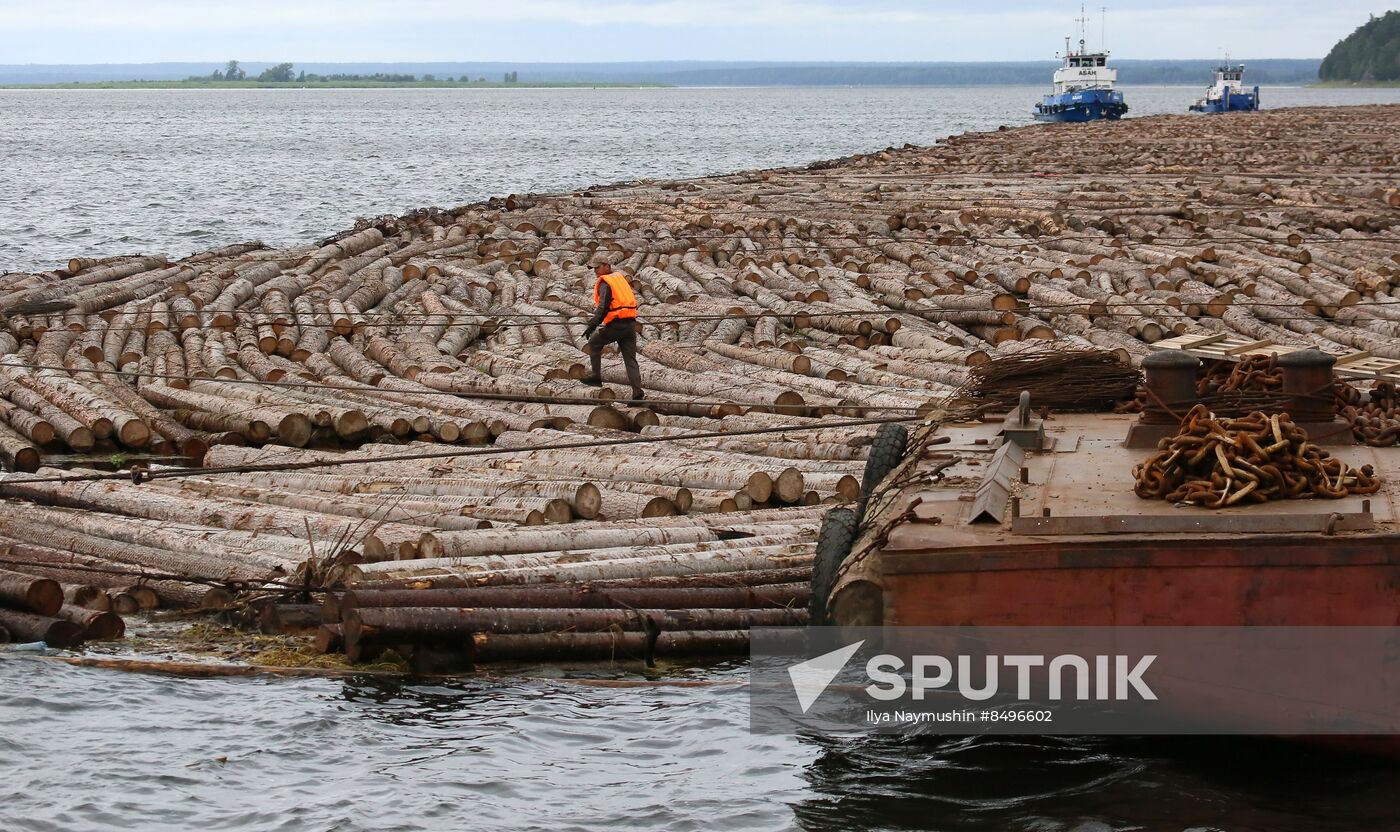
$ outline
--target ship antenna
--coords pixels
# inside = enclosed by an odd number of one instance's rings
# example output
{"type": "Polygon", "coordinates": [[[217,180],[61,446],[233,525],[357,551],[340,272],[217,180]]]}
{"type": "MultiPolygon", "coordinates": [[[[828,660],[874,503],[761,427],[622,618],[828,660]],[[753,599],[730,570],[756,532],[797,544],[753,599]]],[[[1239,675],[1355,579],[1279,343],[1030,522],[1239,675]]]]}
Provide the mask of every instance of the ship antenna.
{"type": "Polygon", "coordinates": [[[1101,7],[1101,51],[1106,51],[1106,15],[1107,7],[1101,7]]]}

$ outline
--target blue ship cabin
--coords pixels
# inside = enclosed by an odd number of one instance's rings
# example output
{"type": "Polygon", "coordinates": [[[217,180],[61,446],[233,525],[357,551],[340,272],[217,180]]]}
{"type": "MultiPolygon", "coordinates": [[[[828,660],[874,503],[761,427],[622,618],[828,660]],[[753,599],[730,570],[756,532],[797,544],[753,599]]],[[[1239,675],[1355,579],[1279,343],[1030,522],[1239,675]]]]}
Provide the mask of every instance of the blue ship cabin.
{"type": "Polygon", "coordinates": [[[1258,111],[1260,98],[1258,85],[1251,89],[1244,86],[1243,75],[1245,69],[1244,65],[1232,65],[1227,62],[1215,69],[1214,82],[1203,97],[1189,107],[1189,111],[1207,113],[1220,113],[1236,111],[1258,111]]]}
{"type": "Polygon", "coordinates": [[[1037,120],[1082,122],[1100,119],[1120,119],[1128,109],[1121,92],[1116,90],[1116,70],[1108,66],[1109,52],[1088,52],[1081,37],[1078,50],[1072,50],[1067,39],[1063,64],[1054,72],[1052,93],[1043,97],[1042,101],[1035,106],[1033,114],[1037,120]]]}

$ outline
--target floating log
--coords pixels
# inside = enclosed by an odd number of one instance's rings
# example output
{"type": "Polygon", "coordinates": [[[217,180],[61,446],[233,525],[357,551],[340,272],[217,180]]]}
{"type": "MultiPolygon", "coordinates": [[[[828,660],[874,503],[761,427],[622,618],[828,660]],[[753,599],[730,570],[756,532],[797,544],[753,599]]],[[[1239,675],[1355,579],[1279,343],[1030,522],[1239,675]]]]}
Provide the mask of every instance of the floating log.
{"type": "Polygon", "coordinates": [[[8,570],[0,570],[0,603],[41,616],[55,616],[64,604],[64,593],[58,582],[8,570]]]}
{"type": "Polygon", "coordinates": [[[57,617],[78,625],[82,628],[82,641],[108,641],[121,639],[125,632],[125,623],[120,616],[110,611],[97,610],[71,605],[63,605],[57,613],[57,617]]]}
{"type": "Polygon", "coordinates": [[[19,642],[43,642],[52,647],[63,649],[74,646],[83,640],[83,627],[65,619],[0,608],[0,624],[9,634],[11,640],[19,642]]]}
{"type": "Polygon", "coordinates": [[[325,600],[321,613],[326,621],[340,621],[342,613],[361,608],[381,607],[574,608],[663,608],[667,609],[801,607],[806,603],[808,588],[803,582],[753,587],[662,588],[630,587],[606,587],[595,584],[568,586],[493,587],[462,589],[351,590],[325,600]]]}
{"type": "MultiPolygon", "coordinates": [[[[644,633],[625,632],[621,633],[550,633],[515,635],[478,633],[472,636],[469,655],[474,662],[483,663],[511,660],[608,660],[641,659],[648,655],[648,636],[644,633]]],[[[747,655],[749,647],[749,633],[741,631],[669,631],[660,633],[651,646],[650,655],[661,658],[683,656],[726,655],[747,655]]]]}
{"type": "Polygon", "coordinates": [[[353,653],[361,638],[383,643],[416,642],[459,644],[476,633],[511,634],[562,632],[642,631],[651,628],[666,630],[732,630],[760,626],[801,625],[806,621],[806,609],[724,610],[720,609],[652,610],[572,609],[480,609],[401,607],[364,608],[343,612],[342,625],[347,653],[353,653]]]}
{"type": "Polygon", "coordinates": [[[111,599],[107,591],[99,587],[83,584],[62,584],[64,604],[99,611],[109,611],[111,607],[111,599]]]}
{"type": "Polygon", "coordinates": [[[268,634],[283,635],[312,632],[318,631],[322,623],[322,606],[317,604],[266,604],[261,607],[258,617],[258,623],[261,631],[268,634]]]}

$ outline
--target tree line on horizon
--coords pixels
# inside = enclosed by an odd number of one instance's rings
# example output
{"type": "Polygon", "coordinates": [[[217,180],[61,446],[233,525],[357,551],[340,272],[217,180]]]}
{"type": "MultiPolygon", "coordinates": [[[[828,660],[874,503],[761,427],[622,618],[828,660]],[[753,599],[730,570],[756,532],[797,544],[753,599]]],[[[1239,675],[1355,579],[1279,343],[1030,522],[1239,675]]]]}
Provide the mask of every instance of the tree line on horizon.
{"type": "Polygon", "coordinates": [[[1347,82],[1400,82],[1400,11],[1392,10],[1379,17],[1372,15],[1368,21],[1335,45],[1319,66],[1319,78],[1324,81],[1347,82]]]}
{"type": "MultiPolygon", "coordinates": [[[[343,82],[377,82],[398,83],[431,82],[460,83],[485,83],[487,79],[483,75],[474,80],[465,74],[457,78],[446,76],[440,79],[431,73],[420,76],[408,73],[374,73],[370,74],[352,73],[320,74],[301,71],[293,75],[294,64],[290,62],[279,63],[269,67],[250,80],[238,60],[229,60],[223,69],[216,69],[207,76],[190,76],[186,80],[192,82],[241,82],[249,80],[264,83],[343,82]]],[[[503,83],[518,83],[518,71],[504,73],[503,83]]]]}
{"type": "MultiPolygon", "coordinates": [[[[982,63],[952,62],[906,63],[740,63],[675,68],[664,63],[616,64],[592,65],[588,64],[546,65],[528,68],[530,83],[588,83],[663,84],[675,86],[1036,86],[1049,84],[1055,61],[1006,61],[982,63]]],[[[300,71],[290,62],[273,65],[255,64],[262,72],[252,75],[237,61],[229,61],[225,67],[184,79],[194,83],[245,82],[280,83],[313,82],[449,83],[462,84],[485,83],[489,77],[500,83],[520,83],[519,71],[507,65],[407,65],[398,70],[392,64],[345,65],[342,71],[329,72],[335,65],[319,65],[320,72],[300,71]]],[[[1205,86],[1219,61],[1206,59],[1114,59],[1122,84],[1205,86]]],[[[1319,78],[1319,59],[1258,59],[1248,61],[1248,78],[1252,85],[1308,84],[1319,78]]]]}

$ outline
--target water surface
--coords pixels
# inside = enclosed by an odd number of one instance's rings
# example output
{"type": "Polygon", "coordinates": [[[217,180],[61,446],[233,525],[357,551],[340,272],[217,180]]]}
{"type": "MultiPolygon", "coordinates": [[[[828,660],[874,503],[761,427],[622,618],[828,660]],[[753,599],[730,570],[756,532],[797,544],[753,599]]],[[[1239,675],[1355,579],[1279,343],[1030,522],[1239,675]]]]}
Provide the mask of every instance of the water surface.
{"type": "MultiPolygon", "coordinates": [[[[51,268],[74,256],[158,251],[176,256],[254,238],[276,245],[316,240],[350,226],[356,217],[395,213],[432,205],[448,207],[514,192],[557,191],[622,180],[693,176],[802,163],[905,144],[928,144],[953,133],[1027,123],[1041,87],[628,89],[128,90],[0,90],[0,272],[51,268]]],[[[1400,89],[1266,88],[1261,96],[1265,107],[1400,101],[1400,89]]],[[[1183,112],[1203,89],[1179,87],[1124,88],[1133,116],[1183,112]]]]}
{"type": "MultiPolygon", "coordinates": [[[[393,683],[375,679],[178,679],[81,668],[0,652],[0,796],[0,829],[34,832],[104,829],[159,830],[609,830],[945,830],[949,832],[1206,832],[1355,832],[1397,828],[1400,769],[1265,740],[1081,738],[827,739],[750,736],[746,693],[741,686],[596,688],[543,678],[501,677],[438,683],[393,683]]],[[[742,681],[743,665],[723,664],[681,672],[687,678],[742,681]]]]}

